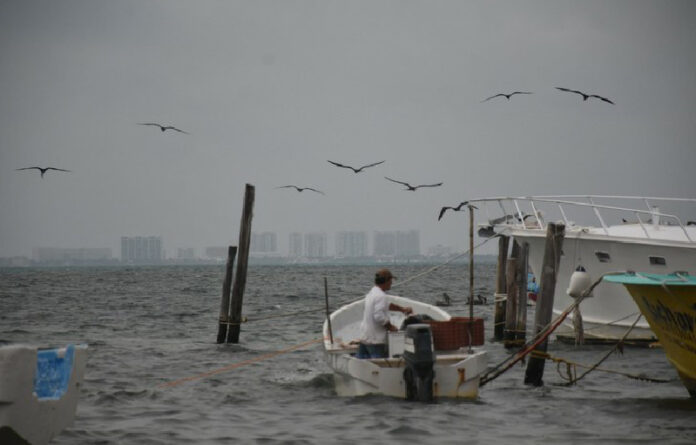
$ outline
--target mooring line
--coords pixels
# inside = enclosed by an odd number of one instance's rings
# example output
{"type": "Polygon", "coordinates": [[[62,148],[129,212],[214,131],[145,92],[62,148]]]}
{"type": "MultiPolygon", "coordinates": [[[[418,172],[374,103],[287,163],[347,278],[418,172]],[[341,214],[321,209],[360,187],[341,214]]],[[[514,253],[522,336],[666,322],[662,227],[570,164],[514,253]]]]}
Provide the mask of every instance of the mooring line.
{"type": "Polygon", "coordinates": [[[287,348],[262,355],[254,358],[231,364],[227,366],[203,373],[160,384],[156,388],[170,388],[187,382],[201,379],[238,368],[247,365],[259,362],[279,355],[297,350],[318,342],[323,341],[323,338],[315,338],[315,339],[296,345],[287,348]]]}

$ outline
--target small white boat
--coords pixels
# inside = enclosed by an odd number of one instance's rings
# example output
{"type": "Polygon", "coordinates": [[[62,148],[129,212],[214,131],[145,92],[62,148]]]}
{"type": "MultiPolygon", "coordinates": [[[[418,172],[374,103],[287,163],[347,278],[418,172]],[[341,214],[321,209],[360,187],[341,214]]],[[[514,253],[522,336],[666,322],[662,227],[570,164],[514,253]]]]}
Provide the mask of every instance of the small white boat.
{"type": "MultiPolygon", "coordinates": [[[[430,342],[432,365],[431,370],[424,370],[428,377],[420,379],[416,376],[409,357],[418,352],[418,341],[407,335],[406,331],[390,332],[388,336],[388,358],[372,359],[361,359],[356,357],[360,326],[363,316],[364,298],[339,308],[330,315],[331,333],[326,320],[323,328],[325,355],[328,364],[334,372],[335,389],[338,396],[360,396],[370,394],[377,394],[408,399],[428,400],[432,398],[477,398],[480,378],[486,369],[487,353],[481,348],[462,348],[446,351],[434,350],[429,326],[424,324],[413,324],[408,327],[409,332],[421,331],[430,342]]],[[[436,306],[396,296],[388,296],[388,301],[403,306],[411,306],[413,314],[429,316],[432,320],[445,321],[452,319],[449,314],[436,306]]],[[[400,326],[406,317],[399,312],[390,312],[390,320],[393,325],[400,326]]]]}
{"type": "Polygon", "coordinates": [[[0,443],[29,443],[33,445],[46,444],[62,430],[73,423],[86,364],[87,345],[71,345],[61,348],[40,350],[36,347],[25,345],[10,345],[0,347],[0,443]]]}

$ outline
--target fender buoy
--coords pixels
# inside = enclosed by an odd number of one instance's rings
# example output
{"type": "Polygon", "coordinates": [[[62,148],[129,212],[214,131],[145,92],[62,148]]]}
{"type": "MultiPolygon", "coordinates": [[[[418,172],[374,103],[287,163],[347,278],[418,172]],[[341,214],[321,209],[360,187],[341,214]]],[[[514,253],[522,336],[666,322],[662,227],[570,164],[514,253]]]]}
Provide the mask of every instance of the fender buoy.
{"type": "MultiPolygon", "coordinates": [[[[567,290],[567,294],[573,298],[577,298],[581,296],[582,293],[592,285],[592,280],[589,273],[585,270],[583,266],[578,266],[571,276],[569,283],[569,286],[567,290]]],[[[591,292],[587,297],[592,297],[591,292]]]]}

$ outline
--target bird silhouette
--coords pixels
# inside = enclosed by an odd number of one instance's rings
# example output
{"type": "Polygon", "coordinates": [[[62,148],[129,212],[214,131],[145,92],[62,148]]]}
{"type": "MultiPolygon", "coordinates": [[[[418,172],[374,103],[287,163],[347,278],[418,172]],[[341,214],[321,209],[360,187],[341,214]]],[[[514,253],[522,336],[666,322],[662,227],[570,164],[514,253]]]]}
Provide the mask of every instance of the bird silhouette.
{"type": "Polygon", "coordinates": [[[588,98],[596,98],[608,103],[612,104],[616,104],[614,102],[604,97],[594,94],[587,94],[580,91],[565,88],[561,87],[557,87],[555,88],[561,91],[573,93],[581,95],[583,97],[583,101],[587,101],[588,98]]]}
{"type": "Polygon", "coordinates": [[[173,130],[181,133],[188,134],[190,134],[171,125],[166,126],[156,123],[138,123],[139,125],[159,127],[162,132],[164,132],[167,130],[173,130]]]}
{"type": "Polygon", "coordinates": [[[371,164],[365,165],[357,169],[351,166],[345,165],[329,160],[326,161],[338,167],[349,169],[353,170],[356,174],[361,172],[363,169],[375,166],[385,162],[385,161],[376,162],[371,164]]]}
{"type": "Polygon", "coordinates": [[[438,222],[442,218],[447,210],[460,211],[463,206],[468,204],[468,201],[464,201],[455,207],[445,206],[441,208],[438,218],[438,222]]]}
{"type": "Polygon", "coordinates": [[[321,191],[310,187],[299,187],[295,185],[283,185],[285,186],[280,186],[275,188],[293,188],[297,190],[299,192],[301,192],[305,190],[309,190],[323,195],[325,194],[321,191]]]}
{"type": "Polygon", "coordinates": [[[518,94],[533,94],[532,92],[516,91],[508,94],[502,93],[501,93],[491,96],[487,98],[480,102],[482,103],[497,97],[506,97],[509,101],[511,96],[518,94]]]}
{"type": "Polygon", "coordinates": [[[422,187],[437,187],[442,185],[443,183],[442,182],[435,184],[426,184],[413,186],[405,182],[399,181],[386,177],[384,178],[388,180],[390,180],[389,181],[404,185],[406,187],[405,191],[414,191],[419,188],[422,187]]]}
{"type": "Polygon", "coordinates": [[[17,171],[21,170],[25,170],[34,169],[39,170],[41,178],[43,178],[46,171],[51,170],[61,171],[66,172],[70,172],[70,170],[60,169],[61,168],[47,167],[44,168],[36,166],[32,166],[34,167],[29,167],[16,169],[17,171]]]}

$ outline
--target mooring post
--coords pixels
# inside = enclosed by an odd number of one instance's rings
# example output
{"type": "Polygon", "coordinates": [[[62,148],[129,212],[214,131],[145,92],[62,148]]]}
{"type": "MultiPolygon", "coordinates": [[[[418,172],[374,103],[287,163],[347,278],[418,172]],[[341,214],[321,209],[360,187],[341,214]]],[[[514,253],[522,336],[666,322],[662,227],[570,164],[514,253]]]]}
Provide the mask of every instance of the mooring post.
{"type": "Polygon", "coordinates": [[[469,313],[468,332],[469,346],[468,350],[471,354],[473,352],[472,345],[474,341],[473,331],[474,319],[474,210],[476,207],[472,205],[468,205],[469,211],[469,285],[470,289],[469,298],[469,313]]]}
{"type": "Polygon", "coordinates": [[[516,277],[518,260],[520,248],[517,241],[513,240],[510,256],[507,262],[506,269],[507,298],[505,319],[504,340],[505,347],[514,347],[515,330],[517,326],[518,298],[519,288],[518,290],[516,277]]]}
{"type": "MultiPolygon", "coordinates": [[[[565,225],[549,223],[547,227],[546,241],[540,280],[540,288],[537,300],[535,315],[534,335],[537,335],[548,326],[552,319],[555,286],[562,248],[565,225]]],[[[535,357],[532,353],[526,369],[524,384],[536,386],[543,386],[543,377],[545,358],[535,357]]],[[[534,351],[546,353],[548,344],[548,339],[544,339],[534,351]]]]}
{"type": "Polygon", "coordinates": [[[227,337],[230,315],[230,298],[231,286],[233,275],[233,266],[237,250],[237,246],[228,246],[228,255],[226,265],[225,277],[223,283],[222,296],[219,319],[219,323],[217,339],[217,343],[224,343],[227,337]]]}
{"type": "Polygon", "coordinates": [[[327,277],[324,277],[325,299],[325,308],[329,337],[332,347],[334,342],[331,322],[329,305],[328,284],[327,277]]]}
{"type": "Polygon", "coordinates": [[[227,343],[238,343],[242,318],[242,308],[243,296],[246,282],[252,219],[255,190],[254,185],[246,184],[245,191],[245,196],[241,221],[238,246],[238,251],[239,255],[233,288],[232,289],[230,313],[230,321],[227,339],[227,343]]]}
{"type": "Polygon", "coordinates": [[[517,288],[518,292],[517,305],[517,321],[516,334],[515,338],[517,345],[521,345],[525,343],[526,337],[527,311],[527,302],[528,298],[527,293],[528,256],[529,248],[529,244],[525,242],[522,242],[520,247],[519,256],[517,262],[517,288]]]}
{"type": "Polygon", "coordinates": [[[496,275],[497,273],[495,300],[494,331],[494,339],[499,341],[503,340],[505,324],[506,303],[505,299],[507,290],[506,279],[506,267],[508,247],[510,238],[508,236],[500,235],[498,244],[499,244],[496,275]]]}

